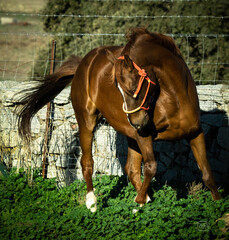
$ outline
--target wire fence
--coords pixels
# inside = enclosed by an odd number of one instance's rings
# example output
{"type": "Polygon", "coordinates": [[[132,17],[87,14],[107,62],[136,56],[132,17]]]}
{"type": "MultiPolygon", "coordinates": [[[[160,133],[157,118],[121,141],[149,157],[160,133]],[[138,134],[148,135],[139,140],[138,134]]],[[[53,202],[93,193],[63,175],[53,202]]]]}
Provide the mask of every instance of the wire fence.
{"type": "MultiPolygon", "coordinates": [[[[85,37],[87,48],[89,50],[99,46],[94,44],[91,40],[93,37],[93,40],[97,39],[100,46],[106,44],[110,38],[117,39],[121,39],[125,43],[125,34],[95,33],[58,33],[54,34],[46,33],[15,33],[2,32],[0,36],[2,40],[2,48],[4,48],[2,56],[0,60],[0,66],[1,80],[6,81],[10,80],[21,81],[31,80],[40,77],[35,75],[35,68],[37,63],[44,62],[43,75],[48,75],[48,69],[50,48],[49,43],[51,39],[59,38],[59,44],[58,49],[61,58],[56,61],[61,63],[64,60],[62,56],[62,48],[61,44],[63,37],[69,37],[74,39],[75,47],[75,52],[72,54],[78,55],[80,46],[77,45],[78,38],[85,37]],[[18,53],[11,52],[17,56],[11,56],[10,46],[16,41],[21,45],[25,44],[22,42],[29,42],[30,47],[27,58],[23,58],[23,51],[20,50],[18,53]],[[42,59],[37,60],[36,58],[40,49],[39,42],[43,42],[43,48],[47,43],[47,58],[42,60],[42,59]]],[[[200,84],[209,83],[213,84],[220,83],[228,83],[228,73],[225,79],[220,78],[220,71],[223,69],[229,70],[229,63],[222,60],[222,55],[225,53],[221,47],[229,36],[224,34],[168,34],[176,40],[186,43],[186,49],[182,53],[191,71],[199,68],[198,75],[195,79],[196,83],[200,84]],[[202,52],[202,58],[198,62],[193,60],[193,58],[190,54],[189,42],[191,42],[196,38],[201,39],[202,46],[199,46],[202,52]],[[213,60],[205,59],[204,55],[208,44],[215,44],[218,48],[213,60]],[[205,78],[204,75],[207,71],[212,73],[205,78]]]]}
{"type": "MultiPolygon", "coordinates": [[[[27,87],[31,80],[42,78],[42,76],[37,74],[36,67],[41,63],[43,76],[48,75],[49,70],[51,47],[50,41],[53,39],[58,39],[57,50],[58,56],[56,60],[57,66],[65,60],[64,47],[62,43],[67,36],[74,44],[74,51],[72,54],[79,55],[83,55],[87,53],[81,51],[80,41],[83,37],[87,51],[99,46],[117,42],[125,45],[125,33],[99,32],[82,33],[78,32],[72,33],[67,32],[49,33],[44,32],[34,27],[32,22],[43,17],[51,16],[56,17],[82,19],[96,18],[113,19],[121,19],[125,18],[132,19],[138,18],[147,19],[189,19],[197,22],[203,19],[209,19],[212,21],[227,21],[229,16],[145,16],[137,15],[133,16],[99,15],[46,15],[35,13],[0,13],[2,24],[4,19],[7,23],[2,25],[0,33],[0,89],[1,93],[0,102],[0,147],[1,151],[0,160],[6,164],[8,168],[15,167],[33,168],[41,167],[46,116],[46,107],[39,111],[32,121],[33,142],[29,149],[23,144],[18,136],[16,128],[15,116],[13,112],[14,106],[13,95],[20,90],[27,87]],[[30,21],[17,21],[13,18],[29,17],[30,21]],[[41,51],[46,52],[43,59],[37,57],[41,51]]],[[[78,128],[71,105],[69,98],[69,89],[65,89],[54,101],[55,106],[53,114],[53,130],[49,144],[47,177],[57,177],[62,185],[72,182],[75,178],[82,178],[79,160],[81,155],[81,151],[79,145],[78,128]]],[[[194,72],[196,84],[203,84],[209,83],[213,84],[222,83],[229,85],[229,74],[221,74],[222,71],[228,71],[229,66],[228,57],[225,61],[224,54],[225,45],[228,45],[229,34],[209,33],[182,33],[167,34],[175,39],[180,48],[182,45],[182,53],[191,71],[194,72]],[[200,44],[196,47],[198,51],[202,53],[202,57],[196,61],[190,53],[191,46],[189,45],[198,38],[200,44]],[[206,59],[205,55],[210,45],[214,45],[214,57],[206,59]],[[207,76],[205,72],[211,72],[207,76]]],[[[105,121],[99,126],[96,132],[93,147],[93,153],[95,160],[95,172],[106,174],[123,174],[123,169],[127,152],[127,145],[124,138],[113,130],[105,121]]],[[[142,2],[137,0],[128,0],[131,2],[142,2]]],[[[156,2],[160,0],[150,0],[156,2]]]]}

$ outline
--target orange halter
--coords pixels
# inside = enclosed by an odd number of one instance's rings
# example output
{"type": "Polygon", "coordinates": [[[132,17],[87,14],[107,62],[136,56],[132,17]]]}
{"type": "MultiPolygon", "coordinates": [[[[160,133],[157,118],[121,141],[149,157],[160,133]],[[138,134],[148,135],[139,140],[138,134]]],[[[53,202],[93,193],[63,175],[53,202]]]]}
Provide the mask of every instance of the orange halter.
{"type": "MultiPolygon", "coordinates": [[[[127,114],[135,113],[136,112],[142,109],[144,110],[148,110],[149,109],[149,105],[147,108],[143,107],[143,106],[145,102],[149,91],[150,85],[151,84],[155,85],[157,84],[150,80],[150,79],[145,71],[145,69],[141,69],[137,64],[133,62],[133,64],[136,70],[138,70],[138,75],[139,73],[140,77],[139,81],[138,86],[133,96],[133,98],[136,98],[138,95],[140,91],[144,80],[147,80],[148,84],[146,92],[144,97],[142,101],[140,106],[139,107],[135,109],[130,111],[126,110],[124,104],[123,105],[123,111],[127,114]]],[[[124,58],[124,56],[119,56],[121,57],[117,58],[123,60],[124,58]]]]}

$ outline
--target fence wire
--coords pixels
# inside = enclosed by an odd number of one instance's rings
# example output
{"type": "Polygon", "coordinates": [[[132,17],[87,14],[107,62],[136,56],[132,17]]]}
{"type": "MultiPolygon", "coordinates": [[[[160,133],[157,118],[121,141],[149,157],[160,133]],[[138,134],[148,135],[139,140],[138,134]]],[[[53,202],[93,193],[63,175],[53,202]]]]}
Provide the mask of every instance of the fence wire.
{"type": "MultiPolygon", "coordinates": [[[[12,80],[19,81],[23,81],[36,79],[41,77],[39,73],[37,76],[36,69],[40,64],[43,68],[38,70],[42,71],[44,76],[48,74],[48,66],[50,61],[49,57],[50,53],[50,39],[58,39],[58,44],[57,49],[59,56],[57,60],[57,66],[64,60],[62,43],[65,37],[71,38],[74,45],[74,50],[73,54],[77,55],[81,53],[80,46],[76,43],[84,37],[85,48],[89,50],[104,45],[109,45],[109,41],[111,38],[113,43],[116,39],[125,43],[125,34],[97,33],[44,33],[4,32],[0,32],[1,50],[2,54],[0,58],[0,81],[7,81],[12,80]],[[38,58],[38,54],[42,49],[47,48],[47,54],[45,59],[38,58]],[[17,45],[17,49],[11,49],[11,45],[17,45]],[[25,57],[23,50],[21,51],[21,47],[24,47],[26,52],[25,57]]],[[[229,38],[229,34],[167,34],[175,39],[175,41],[182,44],[182,53],[193,75],[195,81],[199,84],[204,84],[209,83],[213,84],[220,83],[228,83],[229,79],[229,74],[227,74],[222,77],[221,71],[229,68],[229,62],[225,62],[223,47],[226,43],[226,39],[229,38]],[[197,38],[199,42],[196,51],[202,52],[202,57],[197,61],[190,53],[190,43],[196,40],[197,38]],[[209,45],[214,45],[216,52],[213,57],[206,59],[205,54],[208,50],[209,45]]]]}

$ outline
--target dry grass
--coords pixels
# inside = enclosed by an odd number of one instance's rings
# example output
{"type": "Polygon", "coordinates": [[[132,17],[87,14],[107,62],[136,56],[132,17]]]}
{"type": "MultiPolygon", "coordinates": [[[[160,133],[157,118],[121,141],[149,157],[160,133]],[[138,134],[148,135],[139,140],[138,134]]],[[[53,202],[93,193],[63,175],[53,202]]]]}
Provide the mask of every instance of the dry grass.
{"type": "Polygon", "coordinates": [[[217,220],[218,221],[223,220],[225,222],[225,226],[224,227],[220,229],[223,233],[229,232],[229,213],[226,214],[222,217],[217,220]]]}
{"type": "MultiPolygon", "coordinates": [[[[0,80],[12,80],[23,81],[29,79],[32,75],[32,71],[34,64],[36,58],[39,51],[47,45],[50,40],[50,37],[45,37],[41,35],[34,35],[34,33],[43,33],[42,21],[41,17],[26,16],[18,15],[16,16],[11,16],[16,19],[18,23],[10,24],[0,25],[0,53],[1,51],[0,60],[0,80]]],[[[46,0],[39,1],[37,0],[29,1],[31,0],[23,0],[19,1],[13,0],[4,1],[0,0],[0,11],[7,13],[8,12],[15,12],[34,13],[40,11],[44,7],[46,0]]],[[[7,15],[3,13],[0,16],[0,17],[4,17],[7,15]]]]}
{"type": "Polygon", "coordinates": [[[193,195],[194,197],[198,198],[198,196],[200,192],[200,191],[204,190],[202,191],[206,191],[207,190],[206,187],[204,187],[202,183],[200,183],[192,182],[188,187],[187,185],[188,189],[188,193],[189,195],[193,195]]]}
{"type": "Polygon", "coordinates": [[[19,0],[0,0],[0,11],[9,12],[28,12],[32,13],[40,11],[43,7],[47,1],[48,0],[19,0]]]}

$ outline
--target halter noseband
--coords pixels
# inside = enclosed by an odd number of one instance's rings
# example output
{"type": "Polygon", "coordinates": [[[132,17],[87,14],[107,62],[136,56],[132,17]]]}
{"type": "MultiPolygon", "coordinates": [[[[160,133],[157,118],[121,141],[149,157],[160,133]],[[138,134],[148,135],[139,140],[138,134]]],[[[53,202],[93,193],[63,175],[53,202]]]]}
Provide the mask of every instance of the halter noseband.
{"type": "MultiPolygon", "coordinates": [[[[136,90],[133,96],[133,98],[136,98],[138,95],[140,91],[144,80],[147,80],[148,84],[146,92],[144,97],[142,101],[140,106],[137,108],[130,111],[126,110],[124,104],[123,105],[123,111],[127,114],[135,113],[136,112],[142,109],[144,110],[148,110],[149,109],[149,105],[147,108],[143,107],[143,106],[145,102],[149,91],[150,85],[150,84],[157,85],[152,81],[151,81],[149,77],[148,78],[146,71],[145,73],[145,69],[141,69],[136,63],[132,62],[133,64],[133,65],[138,72],[138,73],[140,76],[139,82],[136,90]]],[[[124,58],[124,56],[119,56],[121,57],[117,58],[123,60],[124,58]]]]}

